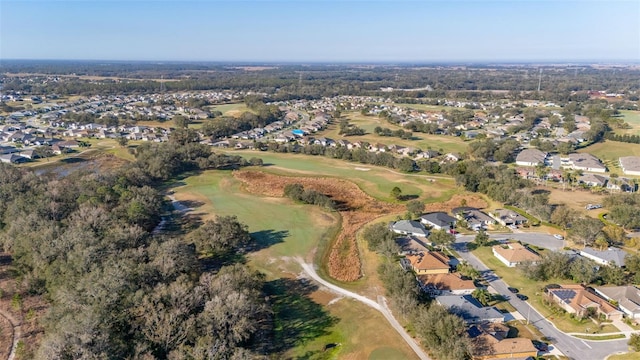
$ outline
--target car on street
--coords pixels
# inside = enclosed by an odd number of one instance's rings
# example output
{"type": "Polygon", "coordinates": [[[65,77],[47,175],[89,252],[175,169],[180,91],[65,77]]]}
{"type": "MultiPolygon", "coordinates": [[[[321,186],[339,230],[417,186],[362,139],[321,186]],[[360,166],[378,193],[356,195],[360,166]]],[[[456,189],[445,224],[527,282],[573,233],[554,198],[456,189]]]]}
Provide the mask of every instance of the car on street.
{"type": "Polygon", "coordinates": [[[555,234],[553,235],[554,237],[555,238],[559,240],[563,240],[565,238],[561,235],[559,234],[555,234]]]}
{"type": "Polygon", "coordinates": [[[516,294],[516,297],[521,300],[524,301],[528,300],[528,296],[527,296],[523,294],[516,294]]]}
{"type": "Polygon", "coordinates": [[[508,287],[508,289],[510,292],[515,294],[519,292],[520,291],[516,288],[510,287],[508,287]]]}

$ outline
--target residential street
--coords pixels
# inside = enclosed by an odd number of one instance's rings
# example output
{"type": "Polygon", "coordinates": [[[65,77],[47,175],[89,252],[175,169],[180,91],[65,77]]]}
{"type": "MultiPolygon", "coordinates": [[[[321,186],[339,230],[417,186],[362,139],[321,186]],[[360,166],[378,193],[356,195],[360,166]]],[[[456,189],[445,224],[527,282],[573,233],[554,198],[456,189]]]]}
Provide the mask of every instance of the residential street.
{"type": "MultiPolygon", "coordinates": [[[[453,248],[460,256],[464,260],[480,271],[494,289],[502,295],[510,299],[510,302],[524,318],[528,318],[530,322],[540,330],[544,335],[550,339],[554,346],[569,358],[578,360],[587,359],[602,359],[611,354],[618,352],[625,352],[628,350],[627,339],[623,339],[604,341],[588,341],[573,337],[562,332],[555,328],[551,322],[547,320],[532,307],[528,303],[517,298],[507,289],[507,284],[503,281],[495,276],[491,270],[486,266],[475,256],[468,251],[465,244],[472,241],[475,236],[459,236],[453,246],[453,248]]],[[[544,239],[548,236],[556,242],[562,244],[562,241],[554,239],[552,236],[544,234],[509,234],[508,238],[519,239],[524,242],[537,241],[536,239],[544,239]],[[520,236],[527,235],[528,241],[520,236]]],[[[508,236],[492,236],[492,238],[504,238],[508,236]]]]}

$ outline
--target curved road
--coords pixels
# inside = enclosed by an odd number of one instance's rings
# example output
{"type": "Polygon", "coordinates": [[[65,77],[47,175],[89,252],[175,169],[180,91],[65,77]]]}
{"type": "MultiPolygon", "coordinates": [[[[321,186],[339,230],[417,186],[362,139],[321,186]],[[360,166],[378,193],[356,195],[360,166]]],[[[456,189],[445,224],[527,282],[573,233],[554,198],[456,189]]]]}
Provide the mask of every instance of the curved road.
{"type": "Polygon", "coordinates": [[[378,303],[368,298],[337,286],[326,281],[317,274],[313,265],[306,263],[301,258],[296,258],[297,262],[299,262],[306,274],[314,280],[324,286],[337,293],[354,299],[361,302],[374,309],[380,311],[391,325],[401,336],[421,360],[431,360],[424,350],[420,347],[398,322],[393,315],[387,305],[384,297],[378,295],[378,303]]]}
{"type": "MultiPolygon", "coordinates": [[[[590,341],[577,338],[560,331],[552,323],[539,313],[528,303],[519,299],[509,292],[506,283],[495,275],[491,270],[474,255],[467,250],[466,243],[470,241],[467,237],[458,237],[453,245],[453,249],[457,251],[461,258],[465,260],[480,272],[494,289],[502,295],[509,299],[509,301],[521,315],[548,337],[556,348],[569,358],[578,360],[589,359],[604,359],[609,355],[615,353],[628,351],[627,338],[623,339],[603,341],[590,341]]],[[[517,234],[512,234],[507,237],[513,238],[517,234]]],[[[556,241],[562,244],[562,241],[556,241]]]]}

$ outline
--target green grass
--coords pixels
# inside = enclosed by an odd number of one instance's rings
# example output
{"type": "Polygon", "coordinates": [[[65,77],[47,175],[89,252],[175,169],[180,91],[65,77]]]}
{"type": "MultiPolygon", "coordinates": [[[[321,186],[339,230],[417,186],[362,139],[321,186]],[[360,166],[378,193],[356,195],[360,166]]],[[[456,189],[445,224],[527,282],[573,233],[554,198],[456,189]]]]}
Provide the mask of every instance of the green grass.
{"type": "Polygon", "coordinates": [[[605,140],[605,141],[588,146],[579,150],[579,152],[585,152],[593,154],[605,162],[611,160],[617,164],[619,157],[628,156],[640,156],[640,144],[634,144],[605,140]]]}
{"type": "Polygon", "coordinates": [[[607,360],[635,360],[640,359],[640,352],[629,352],[631,353],[618,354],[612,355],[608,357],[607,356],[607,360]]]}
{"type": "Polygon", "coordinates": [[[640,134],[640,111],[628,110],[621,110],[620,112],[624,121],[630,125],[632,129],[620,130],[615,131],[624,134],[636,135],[640,134]]]}
{"type": "Polygon", "coordinates": [[[404,140],[397,137],[391,137],[379,136],[373,133],[375,127],[379,126],[383,128],[388,128],[392,130],[404,129],[398,125],[392,124],[387,121],[376,116],[364,116],[357,112],[346,112],[341,115],[350,120],[350,124],[356,125],[366,130],[368,133],[362,136],[354,136],[344,137],[339,134],[339,128],[337,120],[325,130],[316,134],[316,136],[323,136],[331,138],[335,140],[344,138],[352,142],[359,141],[363,141],[371,143],[379,143],[389,145],[393,144],[425,150],[430,149],[437,150],[442,149],[443,153],[454,152],[462,153],[466,151],[468,146],[463,140],[458,137],[441,135],[434,135],[415,132],[412,140],[404,140]]]}
{"type": "MultiPolygon", "coordinates": [[[[496,275],[506,282],[510,286],[519,289],[521,293],[529,297],[528,302],[541,314],[556,325],[561,331],[573,333],[585,333],[587,328],[594,329],[596,325],[590,320],[586,320],[578,321],[570,318],[568,314],[556,314],[542,302],[543,289],[545,285],[551,283],[562,284],[571,283],[567,280],[557,279],[551,279],[545,282],[540,282],[532,280],[524,276],[519,270],[507,267],[494,256],[493,256],[491,247],[481,247],[472,251],[484,264],[494,271],[496,275]]],[[[598,333],[603,333],[618,332],[619,330],[612,325],[606,324],[598,333]]],[[[528,314],[521,314],[526,317],[528,314]]]]}
{"type": "Polygon", "coordinates": [[[389,360],[402,359],[406,359],[405,355],[401,352],[393,348],[385,347],[381,347],[374,350],[369,356],[369,360],[389,360]]]}
{"type": "Polygon", "coordinates": [[[598,335],[594,336],[574,335],[574,336],[581,339],[591,340],[596,341],[611,340],[625,338],[625,334],[613,334],[611,335],[598,335]]]}
{"type": "Polygon", "coordinates": [[[460,191],[455,185],[453,179],[443,176],[436,176],[416,174],[403,174],[387,168],[350,162],[318,156],[295,154],[283,154],[268,152],[242,150],[240,151],[229,151],[228,153],[242,156],[246,158],[259,157],[268,165],[260,169],[261,171],[290,176],[322,176],[346,179],[353,182],[372,197],[385,201],[395,201],[390,194],[393,187],[398,186],[404,195],[416,195],[427,202],[434,202],[445,201],[455,193],[460,191]],[[428,180],[435,179],[434,183],[428,180]]]}
{"type": "Polygon", "coordinates": [[[277,333],[276,338],[287,342],[283,347],[285,359],[305,359],[366,358],[379,347],[394,349],[401,359],[416,359],[411,350],[387,323],[383,316],[378,312],[350,299],[342,299],[330,305],[329,301],[337,298],[334,294],[317,290],[314,285],[306,289],[294,279],[300,271],[299,265],[290,259],[296,256],[306,257],[327,241],[327,237],[334,233],[338,220],[335,214],[326,212],[315,206],[295,204],[287,199],[263,197],[244,192],[240,182],[234,179],[229,171],[206,171],[183,180],[184,185],[179,184],[174,188],[177,199],[186,199],[195,203],[194,213],[204,217],[212,215],[236,215],[239,220],[247,224],[252,235],[257,236],[265,248],[248,256],[249,265],[265,274],[275,303],[277,333]],[[324,352],[325,345],[338,343],[342,345],[324,352]]]}
{"type": "Polygon", "coordinates": [[[407,108],[426,111],[427,112],[434,112],[449,111],[453,108],[450,107],[438,105],[416,104],[411,104],[398,103],[394,104],[390,104],[388,105],[395,106],[402,108],[407,108]]]}
{"type": "Polygon", "coordinates": [[[235,115],[244,112],[248,111],[251,112],[251,110],[243,103],[236,103],[234,104],[213,105],[209,107],[210,112],[211,111],[219,111],[223,113],[223,115],[228,115],[231,111],[231,115],[235,115]]]}

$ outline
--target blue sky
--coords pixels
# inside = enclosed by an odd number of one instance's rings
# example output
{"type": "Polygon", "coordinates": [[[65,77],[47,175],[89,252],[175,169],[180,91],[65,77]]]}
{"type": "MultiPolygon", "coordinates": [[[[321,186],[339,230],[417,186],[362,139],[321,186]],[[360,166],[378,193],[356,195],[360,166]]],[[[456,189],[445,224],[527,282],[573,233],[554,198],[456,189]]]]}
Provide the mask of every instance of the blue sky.
{"type": "Polygon", "coordinates": [[[640,61],[640,0],[571,1],[559,0],[531,1],[522,0],[502,1],[417,1],[309,1],[305,0],[291,1],[171,1],[167,0],[145,1],[62,1],[0,0],[0,59],[179,60],[267,62],[427,62],[450,61],[600,61],[614,60],[640,61]]]}

